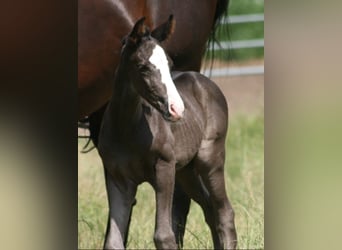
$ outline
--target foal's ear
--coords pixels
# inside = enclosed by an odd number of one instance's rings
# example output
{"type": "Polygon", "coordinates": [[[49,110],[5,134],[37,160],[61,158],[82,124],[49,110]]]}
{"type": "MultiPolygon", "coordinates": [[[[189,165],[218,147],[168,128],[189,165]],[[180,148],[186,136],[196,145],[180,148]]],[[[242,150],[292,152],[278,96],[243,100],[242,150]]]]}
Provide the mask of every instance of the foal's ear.
{"type": "Polygon", "coordinates": [[[168,39],[170,39],[169,38],[173,32],[175,27],[175,21],[173,15],[170,15],[167,21],[156,28],[152,31],[151,36],[158,40],[160,42],[162,42],[168,39]]]}
{"type": "Polygon", "coordinates": [[[150,33],[148,27],[145,26],[144,22],[146,18],[147,17],[142,17],[136,22],[130,34],[129,33],[129,37],[133,43],[138,43],[143,36],[148,36],[150,33]]]}

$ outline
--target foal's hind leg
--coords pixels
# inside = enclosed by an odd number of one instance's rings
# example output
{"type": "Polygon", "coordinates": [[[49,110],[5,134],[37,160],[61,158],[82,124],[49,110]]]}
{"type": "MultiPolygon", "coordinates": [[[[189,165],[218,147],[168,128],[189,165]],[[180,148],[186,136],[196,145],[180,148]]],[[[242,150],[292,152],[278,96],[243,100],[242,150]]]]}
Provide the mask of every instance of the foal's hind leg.
{"type": "Polygon", "coordinates": [[[191,201],[189,197],[184,191],[181,186],[179,182],[176,180],[175,185],[173,198],[172,211],[172,225],[178,247],[182,248],[183,246],[183,241],[185,230],[186,223],[187,219],[187,216],[189,212],[190,203],[191,201]]]}
{"type": "Polygon", "coordinates": [[[202,145],[194,161],[194,165],[201,175],[203,182],[209,192],[211,205],[212,205],[215,219],[216,229],[219,240],[219,248],[230,249],[236,249],[237,242],[237,238],[234,221],[234,212],[227,196],[225,188],[224,173],[225,151],[224,142],[224,138],[213,140],[207,140],[203,141],[202,145]]]}
{"type": "Polygon", "coordinates": [[[212,206],[210,201],[209,194],[202,182],[199,175],[195,173],[195,172],[191,165],[189,165],[178,171],[177,170],[176,179],[180,184],[189,197],[191,198],[200,205],[204,213],[206,223],[207,223],[211,231],[213,241],[215,249],[219,248],[220,244],[218,236],[216,231],[215,220],[212,206]]]}
{"type": "Polygon", "coordinates": [[[128,231],[129,221],[130,223],[131,209],[132,205],[135,200],[135,196],[137,188],[135,184],[129,181],[120,179],[114,179],[107,170],[105,170],[106,186],[109,205],[109,215],[106,234],[104,245],[104,249],[124,249],[124,245],[123,238],[127,235],[128,231]]]}

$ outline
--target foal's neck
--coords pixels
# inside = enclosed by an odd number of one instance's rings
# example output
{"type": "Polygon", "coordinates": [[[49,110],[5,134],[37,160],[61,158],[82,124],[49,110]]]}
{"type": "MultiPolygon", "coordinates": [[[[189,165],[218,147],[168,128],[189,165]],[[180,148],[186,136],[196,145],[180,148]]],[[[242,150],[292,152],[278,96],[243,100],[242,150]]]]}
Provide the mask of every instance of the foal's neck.
{"type": "Polygon", "coordinates": [[[110,105],[110,114],[113,125],[122,136],[127,133],[131,133],[133,129],[135,129],[143,114],[141,104],[141,98],[139,94],[134,90],[133,83],[134,79],[123,69],[122,65],[119,65],[116,75],[114,83],[113,96],[110,105]]]}

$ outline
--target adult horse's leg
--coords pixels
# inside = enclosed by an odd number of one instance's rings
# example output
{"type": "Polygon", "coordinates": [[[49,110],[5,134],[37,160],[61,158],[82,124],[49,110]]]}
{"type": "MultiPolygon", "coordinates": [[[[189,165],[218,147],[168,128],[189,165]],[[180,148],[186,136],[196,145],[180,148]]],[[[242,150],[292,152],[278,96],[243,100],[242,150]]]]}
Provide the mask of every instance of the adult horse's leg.
{"type": "Polygon", "coordinates": [[[172,208],[172,198],[174,189],[175,175],[175,162],[169,162],[159,159],[156,164],[155,169],[155,179],[152,183],[156,193],[156,214],[154,239],[155,245],[157,249],[176,249],[177,247],[175,236],[172,230],[171,212],[172,208]]]}
{"type": "Polygon", "coordinates": [[[124,243],[122,239],[127,235],[128,227],[130,222],[131,210],[133,202],[134,204],[137,187],[134,183],[120,179],[121,180],[114,179],[109,172],[105,170],[106,187],[107,191],[109,210],[109,214],[107,227],[105,240],[104,245],[104,249],[124,249],[124,243]]]}
{"type": "Polygon", "coordinates": [[[219,240],[219,249],[236,249],[237,243],[237,237],[234,220],[234,212],[226,193],[224,177],[225,148],[224,145],[225,141],[224,138],[214,139],[206,140],[203,148],[200,149],[194,162],[196,168],[202,178],[203,182],[209,193],[211,205],[212,206],[215,220],[216,228],[219,240]]]}
{"type": "Polygon", "coordinates": [[[195,173],[195,172],[192,166],[189,165],[178,171],[177,170],[176,178],[179,184],[186,193],[190,197],[196,202],[200,205],[204,213],[205,219],[211,231],[212,236],[215,249],[219,248],[220,244],[219,243],[219,238],[216,229],[214,214],[212,205],[211,204],[208,190],[204,186],[199,175],[195,173]]]}
{"type": "Polygon", "coordinates": [[[172,211],[172,225],[178,247],[181,248],[183,247],[183,240],[185,231],[185,227],[188,213],[189,213],[189,209],[191,200],[187,194],[183,191],[182,187],[176,178],[173,198],[172,211]]]}

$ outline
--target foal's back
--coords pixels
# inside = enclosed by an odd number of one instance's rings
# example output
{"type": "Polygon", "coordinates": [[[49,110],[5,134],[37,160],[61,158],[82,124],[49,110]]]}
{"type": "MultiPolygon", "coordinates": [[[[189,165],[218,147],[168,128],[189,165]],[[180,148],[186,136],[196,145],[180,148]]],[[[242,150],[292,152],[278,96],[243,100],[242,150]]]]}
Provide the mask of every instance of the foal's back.
{"type": "Polygon", "coordinates": [[[205,148],[208,142],[224,142],[227,130],[228,120],[228,112],[227,103],[223,94],[217,85],[211,80],[199,73],[195,72],[173,72],[172,77],[179,93],[183,100],[185,107],[185,113],[183,118],[176,123],[171,123],[171,127],[175,140],[175,145],[174,149],[178,164],[178,168],[182,167],[191,161],[201,148],[205,148]]]}

